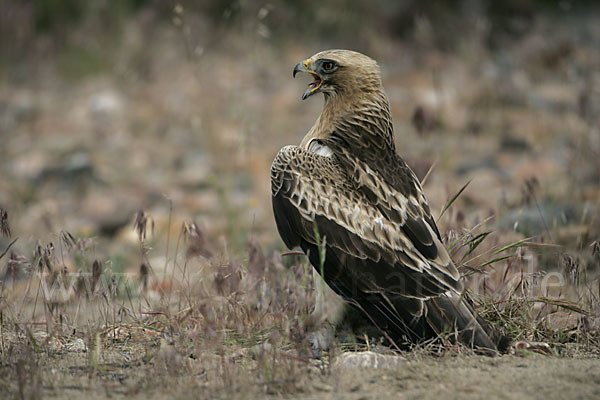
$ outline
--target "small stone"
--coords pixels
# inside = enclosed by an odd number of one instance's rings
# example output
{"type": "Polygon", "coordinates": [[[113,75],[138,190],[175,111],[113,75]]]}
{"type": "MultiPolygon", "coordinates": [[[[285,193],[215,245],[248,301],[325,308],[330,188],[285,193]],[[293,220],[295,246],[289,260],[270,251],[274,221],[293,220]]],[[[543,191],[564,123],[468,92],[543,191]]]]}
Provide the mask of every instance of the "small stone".
{"type": "Polygon", "coordinates": [[[536,353],[546,355],[553,355],[553,351],[549,344],[544,342],[530,342],[522,340],[513,343],[510,347],[509,354],[518,355],[524,355],[528,353],[536,353]]]}
{"type": "Polygon", "coordinates": [[[403,357],[394,355],[386,355],[368,351],[364,352],[346,352],[337,357],[334,363],[334,368],[374,368],[378,369],[385,368],[396,368],[407,360],[403,357]]]}

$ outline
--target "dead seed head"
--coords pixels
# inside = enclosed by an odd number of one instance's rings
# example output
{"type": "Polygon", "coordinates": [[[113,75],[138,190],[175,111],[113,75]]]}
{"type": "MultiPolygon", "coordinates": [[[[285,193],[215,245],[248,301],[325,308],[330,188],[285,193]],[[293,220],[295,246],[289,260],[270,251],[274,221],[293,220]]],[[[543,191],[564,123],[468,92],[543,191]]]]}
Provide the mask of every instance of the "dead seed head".
{"type": "Polygon", "coordinates": [[[189,240],[194,237],[199,235],[198,228],[195,222],[185,221],[184,221],[182,225],[182,231],[183,235],[186,240],[189,240]]]}
{"type": "Polygon", "coordinates": [[[45,247],[39,242],[38,242],[35,249],[33,259],[34,260],[33,264],[41,273],[45,269],[49,272],[53,270],[53,266],[55,263],[55,257],[54,246],[52,242],[48,243],[45,247]]]}
{"type": "Polygon", "coordinates": [[[248,246],[248,253],[249,257],[247,269],[249,273],[253,278],[258,279],[262,278],[264,274],[267,262],[267,261],[261,248],[255,243],[249,241],[248,246]]]}
{"type": "Polygon", "coordinates": [[[235,262],[230,262],[220,267],[214,279],[214,285],[217,293],[224,296],[235,295],[239,290],[242,277],[241,276],[241,266],[235,262]]]}
{"type": "Polygon", "coordinates": [[[88,293],[86,285],[86,279],[84,275],[79,271],[76,278],[74,286],[74,289],[77,296],[80,297],[85,294],[86,295],[88,295],[88,293]]]}
{"type": "Polygon", "coordinates": [[[522,200],[523,204],[529,204],[535,200],[536,192],[539,186],[539,180],[535,177],[528,178],[524,183],[521,189],[522,200]]]}
{"type": "Polygon", "coordinates": [[[7,211],[1,208],[0,209],[0,236],[10,237],[11,235],[10,228],[8,222],[8,215],[7,211]]]}
{"type": "Polygon", "coordinates": [[[215,253],[210,248],[209,242],[206,236],[205,229],[200,226],[195,222],[189,222],[187,221],[183,223],[182,232],[189,246],[186,253],[186,257],[189,258],[196,256],[200,256],[209,259],[213,257],[215,253]]]}
{"type": "Polygon", "coordinates": [[[148,283],[150,270],[149,266],[144,262],[140,265],[140,272],[139,270],[140,275],[139,279],[140,281],[140,285],[143,292],[146,292],[148,287],[148,283]]]}
{"type": "Polygon", "coordinates": [[[563,268],[566,275],[569,280],[572,284],[578,284],[581,270],[581,266],[579,262],[570,255],[565,254],[563,257],[563,268]]]}
{"type": "Polygon", "coordinates": [[[92,276],[91,289],[92,293],[94,292],[100,280],[102,273],[102,268],[101,264],[98,260],[94,260],[93,264],[92,265],[92,276]]]}
{"type": "Polygon", "coordinates": [[[72,236],[72,234],[67,231],[61,231],[59,235],[60,240],[67,250],[69,251],[76,247],[77,243],[76,239],[72,236]]]}
{"type": "Polygon", "coordinates": [[[154,234],[154,226],[155,224],[153,219],[145,214],[144,210],[140,209],[136,215],[134,223],[134,228],[138,234],[139,240],[144,241],[147,237],[148,224],[150,228],[152,234],[154,234]]]}
{"type": "Polygon", "coordinates": [[[594,257],[598,255],[600,255],[600,242],[597,240],[593,242],[592,243],[590,246],[592,249],[592,256],[594,257]]]}

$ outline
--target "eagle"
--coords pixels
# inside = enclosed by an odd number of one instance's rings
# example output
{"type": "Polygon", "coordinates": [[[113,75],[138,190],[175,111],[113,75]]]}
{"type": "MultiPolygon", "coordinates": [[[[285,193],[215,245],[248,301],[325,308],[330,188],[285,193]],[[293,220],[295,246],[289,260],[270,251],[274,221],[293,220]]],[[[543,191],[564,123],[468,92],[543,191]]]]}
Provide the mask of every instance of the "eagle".
{"type": "Polygon", "coordinates": [[[496,347],[488,324],[474,312],[473,303],[465,292],[460,274],[445,248],[418,178],[396,151],[390,105],[383,88],[380,69],[376,61],[360,53],[347,50],[326,50],[298,63],[293,70],[293,76],[300,72],[311,74],[313,79],[302,96],[303,100],[319,93],[324,95],[323,110],[300,144],[284,146],[278,153],[271,166],[272,207],[278,231],[288,249],[301,248],[317,271],[332,290],[354,307],[364,313],[370,322],[392,342],[413,343],[437,338],[444,334],[471,347],[495,351],[496,347]]]}

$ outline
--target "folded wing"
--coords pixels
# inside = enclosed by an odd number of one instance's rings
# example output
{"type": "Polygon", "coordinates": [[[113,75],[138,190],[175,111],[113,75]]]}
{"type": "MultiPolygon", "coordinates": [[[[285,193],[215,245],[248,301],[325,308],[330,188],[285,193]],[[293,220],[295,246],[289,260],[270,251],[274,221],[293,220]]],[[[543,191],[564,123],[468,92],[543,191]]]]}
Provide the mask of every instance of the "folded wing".
{"type": "Polygon", "coordinates": [[[458,292],[462,290],[458,273],[437,235],[435,227],[431,226],[431,217],[422,210],[414,197],[395,192],[364,165],[357,176],[352,176],[336,157],[323,157],[295,146],[287,146],[277,155],[271,170],[273,206],[276,221],[280,234],[288,247],[302,247],[319,246],[318,238],[322,238],[327,249],[337,261],[327,259],[325,275],[353,292],[399,295],[420,299],[426,299],[448,291],[458,292]],[[355,183],[360,180],[365,183],[360,187],[355,183]]]}

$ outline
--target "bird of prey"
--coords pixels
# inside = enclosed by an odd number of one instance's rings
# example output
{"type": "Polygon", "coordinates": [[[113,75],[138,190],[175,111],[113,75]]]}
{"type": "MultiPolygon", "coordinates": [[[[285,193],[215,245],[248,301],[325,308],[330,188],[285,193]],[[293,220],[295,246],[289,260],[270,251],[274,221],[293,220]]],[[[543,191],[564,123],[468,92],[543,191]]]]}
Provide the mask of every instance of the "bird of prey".
{"type": "Polygon", "coordinates": [[[281,149],[274,160],[271,169],[272,204],[278,232],[289,249],[300,247],[328,285],[348,302],[365,313],[369,320],[392,341],[402,340],[406,343],[431,339],[446,333],[452,338],[475,348],[495,350],[496,346],[489,333],[489,326],[474,313],[472,304],[464,292],[460,274],[446,251],[419,181],[412,170],[396,152],[389,102],[383,88],[379,66],[374,60],[360,53],[346,50],[326,50],[298,63],[293,70],[293,77],[299,72],[309,73],[313,79],[304,93],[302,100],[321,92],[324,96],[324,107],[319,117],[298,146],[290,145],[281,149]]]}

